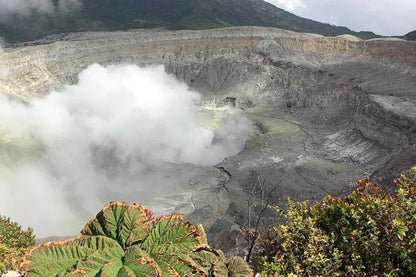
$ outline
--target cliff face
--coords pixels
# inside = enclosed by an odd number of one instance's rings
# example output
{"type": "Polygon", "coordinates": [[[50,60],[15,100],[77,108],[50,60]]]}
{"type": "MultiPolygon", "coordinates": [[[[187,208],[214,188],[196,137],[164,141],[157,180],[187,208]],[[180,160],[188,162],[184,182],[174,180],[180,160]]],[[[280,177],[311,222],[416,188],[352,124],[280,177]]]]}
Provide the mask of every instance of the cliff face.
{"type": "MultiPolygon", "coordinates": [[[[0,89],[24,101],[43,96],[53,88],[57,89],[64,84],[76,82],[78,73],[92,63],[109,64],[134,63],[139,65],[164,64],[167,71],[174,74],[202,93],[204,100],[215,101],[217,105],[224,105],[226,98],[235,99],[235,107],[241,109],[258,127],[258,136],[249,141],[242,153],[227,159],[215,169],[206,169],[207,176],[216,176],[219,188],[210,192],[204,188],[203,177],[192,187],[194,209],[188,219],[204,222],[209,231],[217,237],[228,237],[227,241],[217,241],[213,246],[236,250],[238,235],[234,230],[238,227],[247,227],[247,200],[260,201],[259,180],[268,179],[263,190],[270,190],[277,187],[271,201],[283,206],[288,195],[293,199],[318,199],[329,193],[335,195],[351,190],[355,180],[365,175],[373,174],[375,179],[389,184],[394,169],[396,173],[416,163],[416,155],[408,155],[409,159],[402,159],[403,153],[414,153],[416,126],[416,43],[397,40],[377,40],[363,41],[350,36],[328,38],[317,35],[296,33],[271,28],[241,27],[204,31],[171,31],[151,30],[109,33],[85,33],[69,35],[58,41],[44,41],[42,45],[8,47],[0,58],[0,64],[9,67],[7,79],[0,83],[0,89]]],[[[254,208],[253,217],[260,211],[254,208]]]]}
{"type": "MultiPolygon", "coordinates": [[[[376,110],[387,117],[396,116],[405,121],[410,120],[412,116],[403,112],[403,102],[407,110],[413,109],[414,87],[416,79],[416,44],[410,42],[382,40],[363,41],[350,36],[331,38],[310,34],[300,34],[271,28],[249,27],[239,28],[232,28],[204,31],[171,31],[149,30],[129,32],[101,33],[82,33],[69,35],[56,42],[44,41],[48,44],[28,47],[7,48],[4,55],[0,57],[0,63],[9,69],[8,77],[0,85],[1,90],[25,100],[45,95],[52,88],[58,88],[64,84],[76,82],[77,74],[92,63],[109,64],[134,63],[142,65],[151,64],[164,64],[169,71],[204,93],[207,98],[213,95],[243,94],[253,103],[259,102],[266,97],[272,99],[273,104],[301,114],[306,109],[309,117],[313,115],[323,122],[337,120],[344,117],[346,113],[364,114],[367,121],[376,110]]],[[[373,129],[372,124],[359,119],[356,126],[363,125],[361,129],[366,134],[366,127],[373,129]]],[[[378,140],[385,140],[387,145],[391,145],[391,141],[381,135],[378,140]]],[[[406,142],[407,146],[413,142],[406,142]]]]}

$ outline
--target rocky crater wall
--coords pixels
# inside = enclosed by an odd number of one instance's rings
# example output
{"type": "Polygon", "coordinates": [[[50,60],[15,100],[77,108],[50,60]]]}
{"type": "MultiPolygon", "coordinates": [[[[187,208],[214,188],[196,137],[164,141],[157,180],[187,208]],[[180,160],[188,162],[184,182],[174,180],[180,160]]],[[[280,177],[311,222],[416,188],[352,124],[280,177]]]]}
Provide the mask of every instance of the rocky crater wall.
{"type": "MultiPolygon", "coordinates": [[[[361,41],[350,36],[330,38],[309,34],[302,34],[270,28],[245,27],[203,31],[182,31],[172,32],[159,30],[107,33],[85,33],[69,35],[56,42],[45,41],[46,45],[39,45],[6,49],[6,54],[0,59],[0,63],[9,68],[9,76],[0,86],[6,92],[26,100],[32,97],[40,97],[52,89],[68,83],[75,83],[78,73],[92,63],[108,64],[131,63],[142,64],[164,64],[168,70],[207,95],[245,94],[253,103],[269,97],[273,103],[292,108],[307,108],[309,116],[316,113],[319,120],[337,120],[347,112],[351,112],[350,108],[356,105],[358,114],[365,113],[367,118],[371,111],[356,104],[369,101],[377,107],[390,98],[383,99],[382,95],[399,97],[389,109],[390,113],[394,113],[400,99],[407,101],[414,98],[414,84],[416,77],[416,44],[411,42],[382,40],[361,41]],[[367,99],[366,95],[379,95],[376,102],[372,97],[367,99]]],[[[365,133],[366,128],[374,129],[373,125],[360,119],[357,125],[365,133]]],[[[378,135],[378,140],[392,132],[378,135]]],[[[385,145],[391,145],[391,139],[387,139],[385,145]]],[[[372,134],[371,138],[376,139],[377,134],[372,134]]]]}

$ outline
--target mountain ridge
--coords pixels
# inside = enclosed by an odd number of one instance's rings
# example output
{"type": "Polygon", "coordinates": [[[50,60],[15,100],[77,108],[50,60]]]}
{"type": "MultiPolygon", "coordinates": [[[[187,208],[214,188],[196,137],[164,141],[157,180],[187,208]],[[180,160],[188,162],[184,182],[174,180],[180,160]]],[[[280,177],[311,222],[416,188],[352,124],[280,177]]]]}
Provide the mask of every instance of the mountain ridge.
{"type": "Polygon", "coordinates": [[[345,34],[351,34],[365,39],[377,37],[373,32],[355,32],[345,27],[341,27],[315,21],[297,16],[262,0],[214,0],[210,1],[200,0],[88,0],[82,0],[82,9],[65,12],[58,10],[54,13],[44,14],[33,14],[27,17],[15,15],[11,16],[6,20],[0,21],[0,35],[8,42],[20,42],[38,39],[53,34],[89,31],[104,31],[125,30],[141,28],[165,28],[174,30],[197,29],[208,29],[235,26],[257,26],[272,27],[300,32],[316,33],[327,36],[333,36],[345,34]]]}
{"type": "Polygon", "coordinates": [[[411,32],[410,32],[405,35],[404,36],[403,38],[410,41],[416,41],[416,30],[411,32]]]}

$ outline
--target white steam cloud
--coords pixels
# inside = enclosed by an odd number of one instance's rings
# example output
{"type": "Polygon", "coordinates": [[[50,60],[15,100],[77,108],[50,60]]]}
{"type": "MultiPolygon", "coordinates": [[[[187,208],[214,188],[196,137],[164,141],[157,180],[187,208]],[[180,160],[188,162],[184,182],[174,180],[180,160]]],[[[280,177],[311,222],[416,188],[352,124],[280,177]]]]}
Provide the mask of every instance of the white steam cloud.
{"type": "Polygon", "coordinates": [[[52,13],[58,11],[66,12],[70,10],[82,8],[82,4],[80,0],[59,0],[56,7],[51,0],[0,0],[0,19],[7,20],[8,16],[18,15],[23,16],[29,16],[35,13],[39,14],[52,13]]]}
{"type": "Polygon", "coordinates": [[[103,67],[99,65],[92,65],[80,74],[78,84],[65,87],[63,91],[50,93],[46,98],[34,101],[27,105],[9,99],[4,95],[0,95],[0,213],[11,217],[24,225],[33,227],[38,236],[74,234],[79,230],[86,219],[94,214],[108,200],[141,201],[161,194],[182,189],[174,187],[181,185],[186,189],[190,165],[215,165],[228,156],[236,154],[242,149],[250,134],[251,124],[247,119],[234,111],[225,111],[218,117],[211,117],[210,124],[217,127],[212,130],[201,127],[200,113],[196,103],[200,96],[174,77],[165,73],[163,66],[155,66],[143,68],[133,65],[103,67]]]}
{"type": "Polygon", "coordinates": [[[355,31],[371,31],[381,35],[403,35],[416,29],[416,18],[413,13],[416,9],[416,1],[412,0],[399,0],[395,1],[389,0],[368,0],[364,1],[360,0],[264,0],[267,2],[294,13],[299,16],[322,22],[341,26],[345,26],[355,31]]]}
{"type": "Polygon", "coordinates": [[[291,12],[300,8],[302,8],[306,7],[306,6],[303,1],[304,0],[264,0],[274,5],[282,8],[286,10],[291,12]]]}

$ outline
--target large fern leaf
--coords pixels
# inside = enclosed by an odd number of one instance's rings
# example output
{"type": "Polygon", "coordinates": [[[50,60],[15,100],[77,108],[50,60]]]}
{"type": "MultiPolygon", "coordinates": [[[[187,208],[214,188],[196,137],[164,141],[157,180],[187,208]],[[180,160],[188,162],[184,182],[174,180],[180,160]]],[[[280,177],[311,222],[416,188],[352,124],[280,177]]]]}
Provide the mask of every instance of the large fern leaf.
{"type": "Polygon", "coordinates": [[[191,257],[195,262],[203,267],[205,272],[207,276],[228,276],[228,270],[225,262],[226,260],[224,255],[221,251],[217,251],[210,249],[201,249],[192,253],[191,257]]]}
{"type": "Polygon", "coordinates": [[[100,276],[106,277],[177,276],[236,276],[241,277],[252,276],[248,265],[241,259],[231,260],[227,265],[224,253],[212,249],[208,246],[205,232],[201,225],[192,225],[183,221],[183,215],[172,215],[153,218],[150,211],[137,204],[129,205],[122,202],[111,202],[104,207],[83,229],[78,239],[66,241],[43,244],[33,249],[25,256],[25,260],[22,266],[26,271],[26,276],[32,277],[73,276],[93,277],[100,276]]]}
{"type": "Polygon", "coordinates": [[[233,257],[228,261],[227,266],[229,272],[228,275],[230,277],[246,277],[253,276],[253,273],[251,269],[247,263],[240,257],[233,257]]]}
{"type": "Polygon", "coordinates": [[[186,262],[181,256],[189,255],[196,249],[206,246],[206,240],[205,233],[201,233],[201,228],[182,221],[184,216],[175,214],[170,216],[164,216],[154,219],[151,224],[149,234],[145,240],[139,246],[151,255],[150,256],[157,262],[163,276],[167,275],[190,276],[195,271],[201,271],[196,266],[186,262]]]}
{"type": "Polygon", "coordinates": [[[129,204],[122,202],[110,202],[92,219],[87,224],[81,232],[81,235],[85,235],[94,236],[99,235],[108,237],[118,241],[121,247],[125,248],[135,241],[138,241],[144,238],[148,232],[148,226],[146,223],[152,219],[151,212],[138,204],[129,205],[129,204]]]}
{"type": "Polygon", "coordinates": [[[63,276],[68,273],[79,274],[86,276],[94,276],[99,272],[101,268],[115,260],[121,260],[124,255],[124,251],[117,242],[109,238],[100,236],[94,237],[82,237],[78,239],[59,242],[54,242],[40,245],[30,251],[26,257],[23,266],[29,273],[28,276],[63,276]]]}
{"type": "Polygon", "coordinates": [[[191,252],[199,247],[206,246],[205,243],[206,239],[204,233],[200,234],[200,228],[189,223],[183,223],[183,216],[178,214],[174,214],[169,216],[162,216],[153,220],[150,226],[149,234],[141,245],[142,248],[147,249],[149,253],[159,252],[187,251],[191,252]]]}
{"type": "Polygon", "coordinates": [[[139,247],[137,246],[133,246],[127,250],[124,260],[124,266],[120,272],[118,276],[122,277],[127,276],[141,276],[145,277],[147,276],[151,277],[156,276],[160,276],[160,269],[156,263],[151,256],[139,247]]]}

